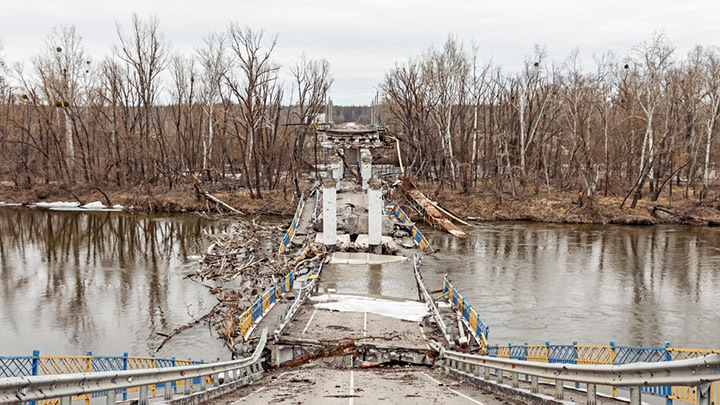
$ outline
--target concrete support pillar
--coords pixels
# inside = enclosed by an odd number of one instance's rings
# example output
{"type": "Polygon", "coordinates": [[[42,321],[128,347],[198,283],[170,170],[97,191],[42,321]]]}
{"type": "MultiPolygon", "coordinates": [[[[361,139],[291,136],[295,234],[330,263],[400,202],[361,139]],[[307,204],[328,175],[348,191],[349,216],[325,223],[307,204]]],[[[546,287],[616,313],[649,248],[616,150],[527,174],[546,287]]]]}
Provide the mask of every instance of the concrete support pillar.
{"type": "Polygon", "coordinates": [[[587,405],[596,405],[597,403],[597,392],[596,385],[594,384],[587,384],[587,405]]]}
{"type": "MultiPolygon", "coordinates": [[[[115,405],[116,401],[116,390],[111,390],[107,392],[106,404],[109,405],[115,405]]],[[[171,383],[167,383],[165,384],[169,384],[171,383]]]]}
{"type": "Polygon", "coordinates": [[[368,243],[371,251],[378,251],[382,241],[382,224],[383,212],[382,189],[382,182],[378,179],[372,179],[369,181],[368,200],[368,243]]]}
{"type": "Polygon", "coordinates": [[[555,383],[555,399],[559,400],[563,400],[564,398],[564,381],[560,380],[556,380],[555,383]]]}
{"type": "Polygon", "coordinates": [[[641,405],[641,392],[639,387],[630,387],[630,404],[633,405],[641,405]]]}
{"type": "Polygon", "coordinates": [[[531,376],[531,392],[534,393],[539,393],[539,386],[538,377],[536,376],[531,376]]]}
{"type": "Polygon", "coordinates": [[[368,189],[368,182],[372,177],[372,155],[368,152],[367,154],[363,154],[361,161],[361,169],[362,187],[363,191],[368,189]]]}
{"type": "Polygon", "coordinates": [[[332,173],[332,178],[338,180],[342,179],[344,173],[343,172],[344,167],[342,162],[340,158],[336,156],[332,156],[330,160],[332,173]]]}
{"type": "Polygon", "coordinates": [[[334,248],[337,243],[337,213],[336,190],[336,185],[337,181],[334,179],[323,179],[323,243],[329,248],[334,248]]]}

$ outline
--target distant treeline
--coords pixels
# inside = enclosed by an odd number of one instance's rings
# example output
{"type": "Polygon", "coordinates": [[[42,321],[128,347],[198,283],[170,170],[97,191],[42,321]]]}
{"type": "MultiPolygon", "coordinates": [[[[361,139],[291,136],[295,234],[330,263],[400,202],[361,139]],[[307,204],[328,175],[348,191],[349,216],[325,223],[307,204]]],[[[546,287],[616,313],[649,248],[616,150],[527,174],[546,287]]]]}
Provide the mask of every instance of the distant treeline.
{"type": "Polygon", "coordinates": [[[582,191],[584,198],[599,193],[616,193],[624,199],[648,197],[655,201],[663,190],[672,192],[673,185],[681,186],[684,196],[706,197],[718,163],[717,133],[720,110],[720,53],[717,48],[696,47],[683,57],[676,53],[674,47],[661,33],[635,46],[627,56],[620,57],[610,53],[595,57],[593,66],[581,66],[579,52],[573,52],[562,62],[548,62],[544,48],[537,47],[519,72],[509,72],[489,61],[478,61],[477,49],[450,37],[442,47],[427,49],[423,54],[397,65],[388,72],[381,86],[384,96],[380,116],[398,133],[406,164],[415,175],[466,189],[476,187],[517,195],[528,192],[582,191]]]}

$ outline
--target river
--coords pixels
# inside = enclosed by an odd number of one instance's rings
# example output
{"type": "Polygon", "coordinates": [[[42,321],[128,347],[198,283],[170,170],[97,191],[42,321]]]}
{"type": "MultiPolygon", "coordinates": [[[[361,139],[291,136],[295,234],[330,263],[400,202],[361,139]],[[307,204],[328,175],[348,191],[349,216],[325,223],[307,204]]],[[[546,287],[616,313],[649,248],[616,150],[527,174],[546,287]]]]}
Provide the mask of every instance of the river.
{"type": "MultiPolygon", "coordinates": [[[[0,355],[30,355],[35,348],[43,355],[80,355],[89,350],[101,355],[147,355],[154,352],[163,338],[156,333],[167,333],[178,326],[204,314],[218,301],[204,287],[183,277],[197,269],[198,253],[208,244],[207,233],[223,232],[230,223],[204,220],[194,215],[152,215],[117,212],[68,212],[21,208],[0,208],[0,355]]],[[[209,360],[229,355],[219,339],[208,338],[208,328],[195,327],[175,337],[159,352],[158,356],[188,355],[195,359],[209,360]]]]}
{"type": "MultiPolygon", "coordinates": [[[[470,229],[468,239],[459,239],[431,229],[426,232],[433,246],[441,251],[435,257],[425,256],[422,268],[430,288],[440,288],[443,274],[447,274],[490,327],[490,343],[572,343],[596,344],[663,345],[667,340],[679,347],[716,348],[720,343],[720,229],[677,226],[636,227],[531,223],[481,224],[470,229]]],[[[193,215],[154,215],[108,212],[69,212],[0,207],[0,355],[28,355],[36,348],[44,355],[83,354],[91,348],[95,354],[114,355],[128,352],[134,356],[152,354],[163,338],[158,335],[207,312],[217,302],[204,286],[184,278],[197,268],[198,255],[209,242],[206,235],[225,231],[231,222],[205,220],[193,215]]],[[[173,338],[158,355],[167,356],[182,354],[197,359],[228,358],[228,351],[207,327],[195,327],[173,338]]]]}
{"type": "Polygon", "coordinates": [[[445,272],[460,292],[490,327],[490,344],[542,344],[548,341],[554,344],[608,344],[613,341],[620,345],[664,346],[669,340],[675,347],[716,348],[720,347],[720,228],[677,226],[648,226],[588,225],[506,222],[478,225],[469,230],[469,238],[459,239],[435,230],[428,231],[427,235],[433,247],[441,250],[436,259],[428,256],[421,264],[429,285],[440,285],[445,272]]]}

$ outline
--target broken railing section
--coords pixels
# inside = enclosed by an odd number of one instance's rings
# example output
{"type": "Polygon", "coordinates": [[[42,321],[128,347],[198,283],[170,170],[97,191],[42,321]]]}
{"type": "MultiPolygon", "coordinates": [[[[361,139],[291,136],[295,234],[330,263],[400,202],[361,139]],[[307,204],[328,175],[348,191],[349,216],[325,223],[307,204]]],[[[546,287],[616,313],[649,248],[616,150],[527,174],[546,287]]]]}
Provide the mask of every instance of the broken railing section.
{"type": "Polygon", "coordinates": [[[425,220],[431,225],[442,229],[455,236],[462,238],[467,237],[467,234],[455,225],[450,219],[467,226],[471,225],[441,207],[436,203],[427,198],[423,193],[418,190],[414,184],[409,178],[405,178],[401,184],[401,188],[406,195],[410,197],[408,200],[413,202],[417,205],[418,211],[424,213],[425,220]]]}
{"type": "Polygon", "coordinates": [[[434,300],[428,291],[420,270],[419,270],[421,259],[416,253],[413,258],[413,268],[421,298],[425,302],[429,305],[432,316],[446,341],[451,347],[454,346],[454,342],[448,331],[448,328],[440,314],[436,304],[434,300]]]}
{"type": "Polygon", "coordinates": [[[457,291],[445,275],[443,283],[443,292],[447,295],[448,301],[457,312],[461,314],[462,320],[479,345],[481,354],[487,353],[488,347],[487,340],[489,333],[489,328],[476,312],[457,291]]]}
{"type": "Polygon", "coordinates": [[[394,214],[402,224],[408,228],[411,234],[414,241],[424,252],[428,252],[432,253],[434,250],[426,238],[413,222],[409,218],[403,211],[395,200],[392,201],[394,214]]]}
{"type": "Polygon", "coordinates": [[[279,246],[278,254],[282,254],[289,250],[292,240],[295,235],[301,217],[305,202],[305,192],[303,192],[300,197],[293,219],[279,246]]]}
{"type": "Polygon", "coordinates": [[[291,270],[288,274],[275,285],[267,290],[244,312],[238,318],[238,324],[243,340],[247,340],[250,335],[256,326],[267,312],[274,306],[279,299],[292,289],[294,281],[294,271],[291,270]]]}
{"type": "Polygon", "coordinates": [[[299,309],[312,292],[318,279],[323,266],[323,262],[319,260],[312,274],[309,275],[302,288],[297,293],[293,301],[279,317],[278,322],[278,326],[274,333],[275,340],[277,340],[285,328],[293,318],[299,309]]]}

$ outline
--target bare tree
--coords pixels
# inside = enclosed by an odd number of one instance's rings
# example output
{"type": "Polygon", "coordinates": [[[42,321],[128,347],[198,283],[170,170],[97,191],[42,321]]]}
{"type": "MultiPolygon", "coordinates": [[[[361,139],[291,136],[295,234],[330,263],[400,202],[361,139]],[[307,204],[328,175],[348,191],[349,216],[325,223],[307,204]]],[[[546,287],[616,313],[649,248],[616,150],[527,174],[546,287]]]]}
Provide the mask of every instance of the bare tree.
{"type": "MultiPolygon", "coordinates": [[[[223,34],[214,33],[205,37],[203,46],[197,50],[198,59],[201,67],[200,84],[200,90],[199,94],[203,106],[203,110],[208,118],[207,129],[208,127],[207,137],[203,139],[203,163],[202,168],[207,171],[209,168],[209,162],[213,153],[214,119],[215,105],[221,102],[222,80],[228,69],[228,61],[225,52],[225,38],[223,34]]],[[[210,176],[209,170],[206,175],[210,176]]]]}

